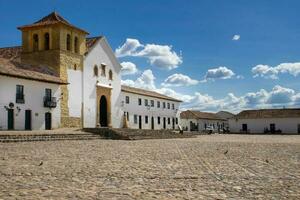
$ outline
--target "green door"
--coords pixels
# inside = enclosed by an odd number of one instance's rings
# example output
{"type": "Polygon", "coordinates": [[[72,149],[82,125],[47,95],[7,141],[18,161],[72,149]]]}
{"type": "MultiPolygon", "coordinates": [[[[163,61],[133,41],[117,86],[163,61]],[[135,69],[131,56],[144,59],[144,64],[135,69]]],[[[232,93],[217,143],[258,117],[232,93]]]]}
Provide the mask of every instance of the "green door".
{"type": "Polygon", "coordinates": [[[31,130],[32,129],[31,126],[31,110],[25,110],[25,130],[31,130]]]}
{"type": "Polygon", "coordinates": [[[11,109],[6,110],[8,111],[8,122],[7,129],[9,130],[13,130],[14,128],[14,111],[15,110],[11,109]]]}

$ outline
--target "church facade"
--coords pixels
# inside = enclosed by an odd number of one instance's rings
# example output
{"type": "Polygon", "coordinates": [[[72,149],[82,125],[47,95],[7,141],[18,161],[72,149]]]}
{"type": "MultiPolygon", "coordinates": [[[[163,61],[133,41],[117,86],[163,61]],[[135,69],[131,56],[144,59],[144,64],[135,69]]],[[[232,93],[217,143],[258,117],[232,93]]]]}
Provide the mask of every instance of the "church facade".
{"type": "Polygon", "coordinates": [[[0,130],[25,130],[53,129],[63,127],[99,127],[155,129],[173,129],[177,128],[179,117],[179,106],[181,101],[155,92],[130,87],[121,85],[121,67],[105,37],[101,36],[87,39],[88,32],[71,24],[57,13],[53,12],[40,20],[32,24],[18,27],[22,34],[22,47],[12,47],[0,48],[0,130]]]}

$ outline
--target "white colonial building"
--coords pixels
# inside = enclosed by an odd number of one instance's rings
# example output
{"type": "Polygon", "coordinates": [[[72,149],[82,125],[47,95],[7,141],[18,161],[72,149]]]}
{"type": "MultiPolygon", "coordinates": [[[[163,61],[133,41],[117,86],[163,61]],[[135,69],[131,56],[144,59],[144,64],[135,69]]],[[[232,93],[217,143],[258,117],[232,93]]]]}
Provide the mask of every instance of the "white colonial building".
{"type": "Polygon", "coordinates": [[[19,27],[22,32],[22,46],[14,47],[0,48],[0,130],[10,129],[14,130],[51,129],[62,127],[99,127],[155,129],[176,129],[178,122],[178,108],[181,101],[155,92],[125,86],[121,86],[121,67],[105,37],[101,36],[97,37],[87,38],[87,32],[71,24],[55,12],[53,12],[35,23],[19,27]]]}
{"type": "Polygon", "coordinates": [[[187,110],[180,113],[180,124],[184,130],[191,131],[195,131],[199,132],[204,131],[209,127],[212,128],[217,131],[220,131],[224,129],[227,129],[226,124],[227,124],[227,120],[221,117],[214,113],[195,111],[191,110],[187,110]]]}
{"type": "Polygon", "coordinates": [[[251,110],[247,110],[243,111],[238,114],[233,118],[229,119],[230,132],[241,133],[287,133],[292,134],[300,133],[300,111],[299,107],[294,109],[271,109],[251,110]]]}

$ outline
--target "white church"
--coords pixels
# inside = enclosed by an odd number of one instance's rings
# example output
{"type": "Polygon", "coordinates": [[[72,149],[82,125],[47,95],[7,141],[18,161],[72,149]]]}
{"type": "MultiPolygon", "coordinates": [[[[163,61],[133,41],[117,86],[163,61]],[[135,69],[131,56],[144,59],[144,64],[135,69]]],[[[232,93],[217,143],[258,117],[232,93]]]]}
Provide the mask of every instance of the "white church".
{"type": "Polygon", "coordinates": [[[179,121],[179,106],[181,101],[155,92],[121,85],[121,66],[104,36],[88,38],[88,32],[71,24],[57,13],[53,12],[32,24],[17,27],[22,33],[22,46],[0,48],[0,130],[47,130],[65,127],[91,128],[96,127],[128,128],[141,129],[177,129],[179,121]]]}

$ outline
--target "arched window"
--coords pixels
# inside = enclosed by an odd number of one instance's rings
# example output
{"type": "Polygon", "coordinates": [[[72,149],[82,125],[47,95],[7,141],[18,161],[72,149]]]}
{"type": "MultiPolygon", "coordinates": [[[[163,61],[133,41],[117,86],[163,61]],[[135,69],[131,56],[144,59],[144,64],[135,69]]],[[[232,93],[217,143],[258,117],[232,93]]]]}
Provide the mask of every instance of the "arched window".
{"type": "Polygon", "coordinates": [[[109,80],[113,80],[113,74],[112,70],[109,70],[109,80]]]}
{"type": "Polygon", "coordinates": [[[98,66],[96,64],[94,67],[94,76],[98,76],[98,66]]]}
{"type": "Polygon", "coordinates": [[[49,33],[45,33],[44,38],[44,48],[45,50],[49,50],[50,48],[50,40],[49,33]]]}
{"type": "Polygon", "coordinates": [[[70,34],[67,34],[67,38],[66,45],[68,51],[72,50],[71,49],[71,38],[70,34]]]}
{"type": "Polygon", "coordinates": [[[78,37],[75,37],[74,42],[74,49],[75,53],[78,53],[78,37]]]}
{"type": "Polygon", "coordinates": [[[39,47],[39,39],[38,34],[34,34],[33,37],[33,51],[38,51],[39,47]]]}
{"type": "Polygon", "coordinates": [[[105,64],[101,64],[101,76],[104,76],[105,78],[106,74],[106,65],[105,64]]]}
{"type": "Polygon", "coordinates": [[[74,69],[76,72],[77,68],[77,65],[75,63],[74,65],[74,69]]]}

